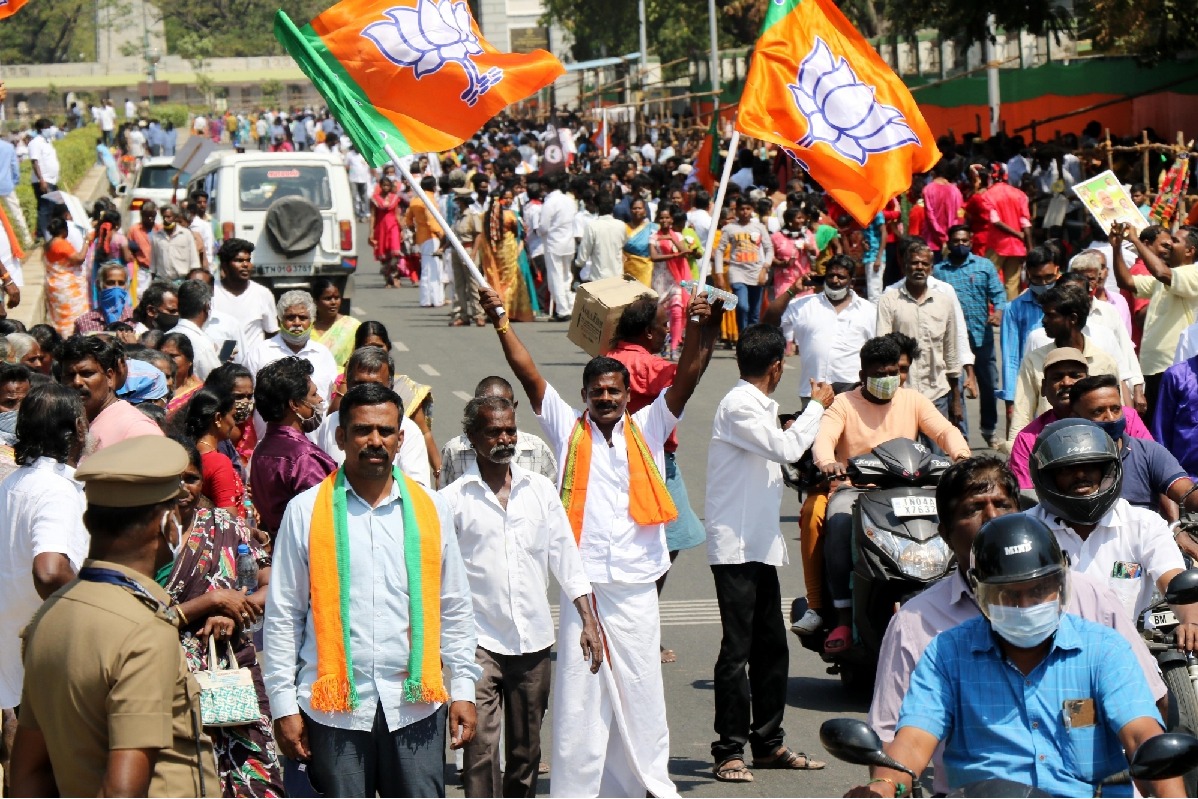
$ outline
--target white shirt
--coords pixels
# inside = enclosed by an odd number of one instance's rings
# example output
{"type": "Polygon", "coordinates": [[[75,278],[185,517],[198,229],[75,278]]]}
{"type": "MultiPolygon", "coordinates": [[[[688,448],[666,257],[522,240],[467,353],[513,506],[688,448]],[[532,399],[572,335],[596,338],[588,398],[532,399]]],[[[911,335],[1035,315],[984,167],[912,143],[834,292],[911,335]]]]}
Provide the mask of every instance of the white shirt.
{"type": "Polygon", "coordinates": [[[196,375],[201,381],[205,381],[210,373],[221,365],[217,346],[211,337],[202,329],[189,320],[180,319],[169,332],[177,332],[186,336],[192,345],[194,355],[193,362],[193,369],[196,375]]]}
{"type": "Polygon", "coordinates": [[[133,120],[136,116],[136,106],[132,100],[126,100],[125,105],[125,116],[127,120],[133,120]]]}
{"type": "Polygon", "coordinates": [[[242,325],[242,358],[248,358],[248,352],[268,337],[278,333],[276,302],[271,291],[260,283],[250,280],[245,291],[238,295],[232,294],[219,283],[214,287],[212,305],[212,311],[233,317],[242,325]]]}
{"type": "MultiPolygon", "coordinates": [[[[955,290],[952,285],[929,274],[927,281],[927,286],[929,290],[940,292],[951,297],[954,309],[956,320],[958,359],[962,367],[966,365],[974,365],[975,357],[969,342],[968,331],[961,306],[955,290]]],[[[905,278],[887,287],[886,291],[896,291],[905,284],[905,278]]],[[[964,373],[959,377],[963,386],[964,373]]]]}
{"type": "Polygon", "coordinates": [[[140,129],[132,128],[126,134],[126,140],[130,156],[134,158],[141,158],[146,156],[146,138],[144,133],[140,129]]]}
{"type": "MultiPolygon", "coordinates": [[[[610,447],[595,423],[588,419],[592,444],[591,463],[579,550],[587,577],[593,583],[618,582],[636,584],[655,582],[670,566],[665,536],[665,525],[641,526],[632,519],[629,510],[630,475],[624,419],[618,421],[612,431],[610,447]]],[[[573,408],[547,383],[538,419],[549,444],[557,453],[559,465],[567,463],[569,437],[581,413],[573,408]]],[[[670,412],[663,392],[654,402],[632,415],[656,464],[659,474],[665,475],[664,443],[680,419],[670,412]]]]}
{"type": "Polygon", "coordinates": [[[231,340],[236,342],[232,360],[237,363],[244,364],[247,352],[244,344],[241,324],[231,315],[210,310],[208,319],[202,329],[217,346],[218,353],[227,341],[231,340]]]}
{"type": "MultiPolygon", "coordinates": [[[[264,632],[265,641],[263,679],[274,719],[304,711],[317,723],[340,729],[368,732],[373,728],[377,709],[381,702],[388,730],[393,732],[434,714],[441,703],[409,702],[404,699],[403,683],[408,675],[410,655],[410,597],[405,555],[403,516],[398,484],[393,481],[390,495],[373,509],[347,484],[347,534],[353,578],[349,587],[350,649],[360,704],[353,712],[324,712],[311,708],[311,687],[317,675],[317,647],[311,599],[309,535],[319,484],[298,495],[286,508],[274,550],[264,632]]],[[[430,491],[440,523],[441,586],[440,595],[441,634],[438,651],[450,677],[446,685],[452,701],[475,701],[474,682],[481,678],[481,670],[475,663],[476,635],[468,586],[447,502],[430,491]]]]}
{"type": "MultiPolygon", "coordinates": [[[[422,431],[414,421],[404,415],[401,421],[403,440],[397,453],[394,462],[401,472],[432,491],[431,470],[422,431]]],[[[307,437],[340,465],[344,463],[345,453],[336,443],[335,432],[340,423],[339,411],[326,414],[319,428],[307,437]]]]}
{"type": "Polygon", "coordinates": [[[210,222],[197,216],[192,219],[189,229],[199,235],[203,243],[204,250],[210,270],[214,262],[215,246],[214,236],[210,222]]]}
{"type": "Polygon", "coordinates": [[[860,363],[860,349],[864,343],[875,336],[877,316],[876,306],[850,290],[851,296],[847,304],[838,311],[823,293],[795,298],[788,305],[781,318],[781,327],[786,337],[795,343],[800,357],[800,374],[799,397],[809,397],[811,393],[810,381],[855,383],[859,381],[860,363]]]}
{"type": "MultiPolygon", "coordinates": [[[[1144,379],[1134,346],[1118,314],[1110,304],[1100,301],[1094,301],[1087,323],[1082,327],[1082,332],[1085,337],[1093,340],[1094,344],[1112,357],[1118,366],[1119,378],[1130,386],[1143,385],[1144,379]]],[[[1050,343],[1050,339],[1042,327],[1038,327],[1029,334],[1027,341],[1025,352],[1029,352],[1050,343]]]]}
{"type": "Polygon", "coordinates": [[[75,571],[80,568],[88,553],[90,537],[81,520],[86,507],[82,484],[74,480],[75,468],[41,456],[31,464],[19,468],[0,483],[0,707],[12,708],[21,703],[23,677],[20,634],[43,603],[34,586],[32,568],[34,557],[44,553],[59,553],[67,556],[75,571]]]}
{"type": "MultiPolygon", "coordinates": [[[[34,135],[29,144],[29,160],[38,162],[42,180],[50,184],[55,184],[59,180],[60,172],[60,165],[56,150],[53,144],[44,135],[34,135]]],[[[38,179],[37,174],[31,172],[31,179],[34,184],[38,179]]]]}
{"type": "Polygon", "coordinates": [[[115,129],[116,112],[113,106],[104,105],[99,108],[98,117],[102,131],[111,131],[115,129]]]}
{"type": "Polygon", "coordinates": [[[543,210],[543,203],[534,203],[530,202],[523,206],[521,214],[524,222],[526,239],[526,248],[529,259],[544,255],[544,245],[543,238],[539,232],[540,221],[543,210]]]}
{"type": "Polygon", "coordinates": [[[339,371],[333,356],[326,346],[309,339],[299,351],[293,351],[277,334],[251,348],[245,362],[246,367],[254,377],[256,384],[258,372],[267,365],[285,357],[299,357],[310,362],[314,368],[311,377],[321,397],[327,401],[330,396],[333,385],[339,375],[339,371]]]}
{"type": "Polygon", "coordinates": [[[508,655],[529,654],[549,648],[557,637],[547,598],[550,570],[570,601],[587,594],[590,590],[568,518],[553,483],[541,475],[523,469],[514,463],[510,464],[511,484],[506,510],[481,477],[474,462],[463,476],[439,492],[450,506],[471,592],[479,646],[493,653],[508,655]]]}
{"type": "Polygon", "coordinates": [[[353,183],[369,183],[371,176],[369,166],[364,157],[355,150],[346,154],[346,161],[349,180],[353,183]]]}
{"type": "Polygon", "coordinates": [[[1027,514],[1042,521],[1054,531],[1063,551],[1069,556],[1072,567],[1107,585],[1125,607],[1134,623],[1149,606],[1160,577],[1174,569],[1185,570],[1185,563],[1164,519],[1155,512],[1133,506],[1121,498],[1101,519],[1084,542],[1065,522],[1049,514],[1039,505],[1029,510],[1027,514]],[[1125,564],[1117,570],[1127,574],[1126,565],[1139,572],[1139,577],[1115,577],[1116,564],[1125,564]]]}
{"type": "Polygon", "coordinates": [[[549,254],[557,256],[574,255],[576,245],[573,232],[573,224],[577,209],[577,202],[572,195],[554,190],[544,200],[538,225],[538,231],[543,239],[546,250],[549,254]]]}
{"type": "Polygon", "coordinates": [[[708,237],[712,222],[711,214],[705,209],[699,209],[695,208],[687,212],[687,219],[689,223],[698,235],[704,247],[706,247],[708,237]]]}
{"type": "Polygon", "coordinates": [[[778,520],[784,487],[780,464],[798,461],[814,441],[824,410],[818,402],[812,402],[786,432],[778,424],[778,404],[750,383],[740,379],[722,400],[716,410],[708,452],[705,504],[705,524],[709,564],[722,565],[758,562],[773,566],[789,564],[785,540],[778,520]]]}
{"type": "Polygon", "coordinates": [[[623,273],[623,247],[627,237],[627,227],[625,223],[608,214],[591,220],[584,231],[575,262],[581,266],[589,264],[587,280],[599,280],[614,277],[620,277],[623,273]]]}
{"type": "Polygon", "coordinates": [[[1198,355],[1198,322],[1186,328],[1179,337],[1179,341],[1175,353],[1175,358],[1174,363],[1179,363],[1198,355]]]}

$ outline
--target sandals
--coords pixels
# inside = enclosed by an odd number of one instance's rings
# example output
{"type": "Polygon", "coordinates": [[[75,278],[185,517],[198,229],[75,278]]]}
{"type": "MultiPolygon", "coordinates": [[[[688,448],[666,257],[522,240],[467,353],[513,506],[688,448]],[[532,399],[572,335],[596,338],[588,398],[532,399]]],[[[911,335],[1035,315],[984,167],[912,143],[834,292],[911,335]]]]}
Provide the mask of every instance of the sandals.
{"type": "Polygon", "coordinates": [[[812,759],[806,753],[794,751],[783,745],[770,758],[765,760],[754,758],[753,767],[761,769],[808,770],[820,770],[826,767],[825,762],[812,759]]]}
{"type": "Polygon", "coordinates": [[[841,625],[834,628],[829,634],[824,643],[824,652],[828,654],[835,654],[847,650],[852,640],[852,632],[849,626],[845,625],[841,625]]]}
{"type": "Polygon", "coordinates": [[[733,756],[722,761],[713,768],[713,775],[717,781],[728,782],[750,783],[754,781],[754,776],[741,756],[733,756]],[[728,766],[733,763],[739,763],[739,766],[728,766]]]}

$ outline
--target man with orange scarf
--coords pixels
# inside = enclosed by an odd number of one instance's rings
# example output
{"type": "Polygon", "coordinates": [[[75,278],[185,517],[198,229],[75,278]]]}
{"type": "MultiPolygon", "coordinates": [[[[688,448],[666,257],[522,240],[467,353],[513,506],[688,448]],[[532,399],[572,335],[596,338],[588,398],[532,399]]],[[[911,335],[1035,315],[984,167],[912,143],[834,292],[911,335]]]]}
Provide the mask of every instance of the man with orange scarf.
{"type": "Polygon", "coordinates": [[[264,629],[266,666],[263,673],[279,750],[289,759],[306,763],[313,788],[330,797],[444,796],[445,737],[448,724],[453,750],[471,741],[476,727],[475,683],[482,674],[474,659],[477,636],[470,591],[448,503],[392,466],[403,438],[401,400],[390,388],[367,382],[351,388],[341,402],[336,444],[346,452],[343,467],[287,504],[275,546],[264,629]]]}
{"type": "MultiPolygon", "coordinates": [[[[669,735],[659,654],[660,634],[656,581],[670,567],[664,526],[678,514],[664,484],[664,443],[678,422],[712,354],[723,308],[713,309],[701,293],[691,301],[685,342],[674,382],[650,404],[634,414],[628,414],[629,374],[623,363],[603,356],[593,358],[584,369],[581,396],[586,410],[576,411],[542,376],[505,316],[497,314],[502,300],[493,290],[480,288],[481,304],[496,328],[507,362],[521,383],[562,468],[562,498],[592,590],[593,609],[605,648],[606,659],[596,676],[580,658],[565,658],[558,661],[554,683],[553,775],[550,786],[551,796],[678,796],[668,773],[669,735]]],[[[571,651],[582,633],[582,620],[563,613],[558,634],[558,652],[571,651]]]]}

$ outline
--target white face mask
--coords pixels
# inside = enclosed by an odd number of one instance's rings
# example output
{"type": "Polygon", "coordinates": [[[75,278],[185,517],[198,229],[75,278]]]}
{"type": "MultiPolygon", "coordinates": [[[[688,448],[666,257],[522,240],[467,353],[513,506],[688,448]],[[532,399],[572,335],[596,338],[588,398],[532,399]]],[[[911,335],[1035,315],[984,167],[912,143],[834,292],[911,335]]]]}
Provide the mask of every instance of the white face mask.
{"type": "Polygon", "coordinates": [[[847,286],[837,289],[835,289],[825,284],[824,293],[829,300],[834,302],[842,300],[847,294],[849,290],[847,286]]]}

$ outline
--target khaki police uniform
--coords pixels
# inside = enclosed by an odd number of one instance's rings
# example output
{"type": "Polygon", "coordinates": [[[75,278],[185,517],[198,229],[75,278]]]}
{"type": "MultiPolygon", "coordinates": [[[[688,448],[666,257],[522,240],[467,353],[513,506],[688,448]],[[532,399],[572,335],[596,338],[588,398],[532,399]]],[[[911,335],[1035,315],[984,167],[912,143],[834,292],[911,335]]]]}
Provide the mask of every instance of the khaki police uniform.
{"type": "MultiPolygon", "coordinates": [[[[148,576],[116,563],[88,559],[82,569],[104,569],[135,582],[144,592],[119,584],[77,578],[48,598],[23,635],[25,676],[19,726],[40,730],[45,739],[58,792],[64,796],[94,796],[102,785],[110,749],[157,749],[149,790],[153,797],[221,796],[211,739],[201,733],[198,684],[186,667],[170,595],[148,576]]],[[[178,444],[163,437],[136,437],[104,449],[82,463],[76,477],[85,483],[89,504],[131,508],[161,503],[177,493],[187,454],[178,444]]]]}

